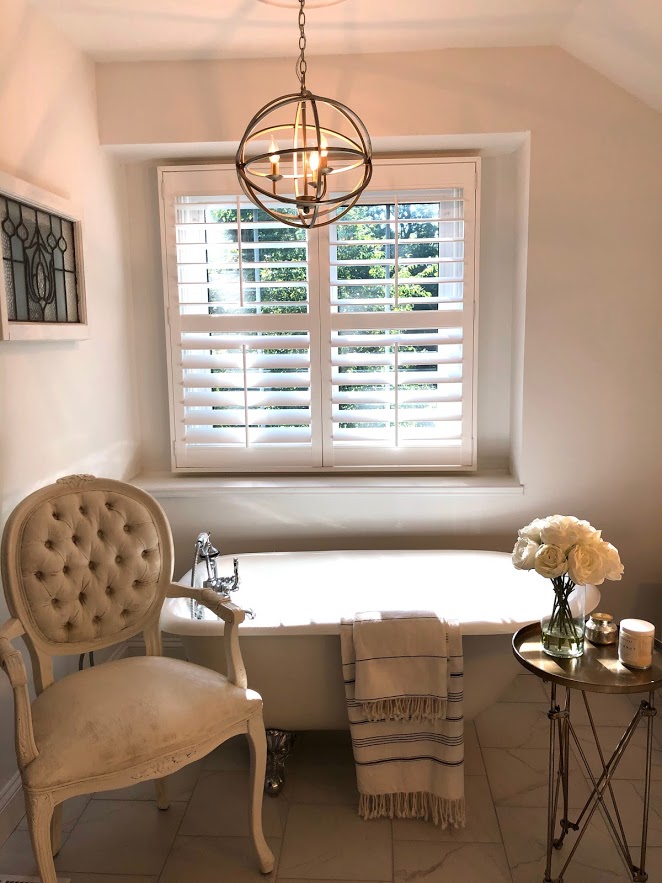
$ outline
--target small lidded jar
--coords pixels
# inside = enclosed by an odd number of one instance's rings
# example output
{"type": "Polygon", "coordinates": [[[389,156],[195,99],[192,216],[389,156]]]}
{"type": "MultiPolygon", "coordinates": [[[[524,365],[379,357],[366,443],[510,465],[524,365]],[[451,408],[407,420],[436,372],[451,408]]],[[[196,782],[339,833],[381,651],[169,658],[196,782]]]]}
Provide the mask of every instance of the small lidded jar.
{"type": "Polygon", "coordinates": [[[604,645],[615,644],[618,640],[618,629],[611,614],[598,612],[594,612],[587,621],[586,626],[586,638],[594,644],[599,645],[604,645]]]}
{"type": "Polygon", "coordinates": [[[646,621],[634,619],[626,619],[621,621],[620,626],[618,653],[620,662],[627,667],[635,669],[649,669],[652,665],[655,628],[653,624],[646,621]]]}

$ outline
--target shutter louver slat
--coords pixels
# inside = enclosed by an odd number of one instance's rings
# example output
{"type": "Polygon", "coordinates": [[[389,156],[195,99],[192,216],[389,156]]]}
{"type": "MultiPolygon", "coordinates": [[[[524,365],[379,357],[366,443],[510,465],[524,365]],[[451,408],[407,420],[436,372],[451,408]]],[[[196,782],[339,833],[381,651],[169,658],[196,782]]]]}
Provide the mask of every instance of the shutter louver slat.
{"type": "Polygon", "coordinates": [[[307,351],[294,353],[265,355],[249,352],[244,353],[231,353],[222,355],[195,353],[183,355],[182,368],[187,369],[228,370],[234,369],[239,371],[245,363],[246,368],[251,371],[264,370],[276,370],[307,368],[309,364],[309,357],[307,351]]]}
{"type": "MultiPolygon", "coordinates": [[[[309,389],[311,381],[310,372],[290,373],[284,373],[266,377],[262,373],[248,372],[244,374],[224,374],[222,387],[232,389],[252,389],[266,387],[277,389],[290,388],[296,388],[309,389]]],[[[220,386],[218,376],[207,371],[206,373],[188,373],[180,383],[184,387],[188,389],[215,389],[220,386]]]]}

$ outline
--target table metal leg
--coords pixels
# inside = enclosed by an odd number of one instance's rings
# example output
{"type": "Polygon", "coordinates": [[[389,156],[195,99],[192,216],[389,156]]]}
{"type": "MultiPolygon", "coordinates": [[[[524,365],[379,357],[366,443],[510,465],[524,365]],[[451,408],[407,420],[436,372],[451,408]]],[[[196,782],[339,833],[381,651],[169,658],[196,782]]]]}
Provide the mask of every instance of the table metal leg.
{"type": "Polygon", "coordinates": [[[552,683],[550,697],[550,709],[548,713],[550,724],[548,802],[548,822],[546,856],[546,865],[544,883],[554,883],[552,876],[552,862],[553,848],[560,848],[568,828],[571,824],[568,820],[569,782],[568,776],[569,770],[569,721],[570,691],[566,688],[564,706],[563,710],[557,702],[556,684],[552,683]],[[563,797],[563,810],[561,823],[562,833],[559,840],[554,839],[560,792],[563,797]],[[557,763],[557,741],[558,743],[558,766],[557,763]]]}
{"type": "Polygon", "coordinates": [[[549,761],[548,802],[548,821],[546,855],[546,863],[544,883],[552,883],[551,871],[552,855],[552,844],[554,835],[555,821],[556,788],[555,775],[555,721],[559,708],[556,702],[556,684],[552,681],[551,688],[550,708],[548,715],[550,722],[549,761]]]}
{"type": "MultiPolygon", "coordinates": [[[[560,783],[563,796],[563,812],[560,821],[561,832],[558,838],[553,839],[553,845],[555,849],[560,850],[564,840],[569,830],[578,830],[578,825],[569,821],[569,775],[570,753],[570,709],[571,691],[566,688],[565,693],[565,706],[557,718],[559,746],[559,770],[557,784],[557,791],[560,783]]],[[[556,805],[554,813],[556,818],[556,805]]]]}
{"type": "Polygon", "coordinates": [[[649,877],[645,870],[649,809],[650,805],[651,776],[652,762],[653,720],[656,713],[654,692],[650,691],[648,702],[641,701],[641,712],[647,719],[646,764],[644,796],[644,807],[643,811],[641,844],[639,868],[633,869],[636,871],[633,881],[646,881],[649,877]]]}
{"type": "Polygon", "coordinates": [[[596,809],[600,808],[624,863],[635,883],[643,883],[649,878],[645,870],[652,762],[653,720],[655,715],[654,694],[650,692],[648,702],[643,700],[608,760],[605,759],[586,694],[582,694],[597,749],[602,770],[596,779],[570,719],[570,691],[567,687],[563,709],[557,700],[556,685],[552,684],[548,716],[550,723],[547,842],[544,883],[562,883],[564,875],[591,821],[596,809]],[[647,717],[646,765],[640,860],[638,867],[633,863],[612,785],[612,778],[642,717],[647,717]],[[569,821],[569,770],[571,737],[574,742],[581,760],[591,780],[592,790],[575,823],[569,821]],[[560,849],[570,829],[579,832],[558,876],[552,877],[552,863],[553,849],[560,849]],[[561,795],[562,799],[562,812],[559,838],[554,837],[561,795]],[[605,799],[607,790],[611,799],[612,809],[608,807],[605,799]]]}

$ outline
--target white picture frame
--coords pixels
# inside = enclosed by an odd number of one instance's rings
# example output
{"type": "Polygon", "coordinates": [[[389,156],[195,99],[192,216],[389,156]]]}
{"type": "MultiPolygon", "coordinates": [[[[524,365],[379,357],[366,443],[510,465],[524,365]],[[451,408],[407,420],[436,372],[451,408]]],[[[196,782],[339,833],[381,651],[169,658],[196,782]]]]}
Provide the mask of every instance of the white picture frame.
{"type": "Polygon", "coordinates": [[[73,202],[6,173],[0,171],[0,194],[37,210],[41,210],[71,222],[73,226],[74,238],[76,286],[78,321],[26,321],[9,318],[7,293],[5,285],[5,266],[6,260],[4,249],[0,249],[2,258],[3,267],[0,273],[0,341],[71,341],[87,339],[89,335],[86,306],[83,261],[81,214],[73,202]]]}

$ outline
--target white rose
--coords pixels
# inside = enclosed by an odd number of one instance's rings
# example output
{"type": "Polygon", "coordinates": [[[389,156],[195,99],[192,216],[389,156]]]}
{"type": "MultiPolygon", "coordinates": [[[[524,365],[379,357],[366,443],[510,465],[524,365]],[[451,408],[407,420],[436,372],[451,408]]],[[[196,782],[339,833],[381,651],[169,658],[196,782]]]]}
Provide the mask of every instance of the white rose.
{"type": "Polygon", "coordinates": [[[601,531],[594,528],[588,521],[582,520],[577,520],[575,527],[577,542],[579,544],[585,545],[598,544],[602,542],[601,535],[601,531]]]}
{"type": "Polygon", "coordinates": [[[512,557],[513,564],[516,569],[525,570],[530,570],[534,568],[534,560],[540,545],[532,540],[521,536],[517,541],[513,550],[512,557]]]}
{"type": "Polygon", "coordinates": [[[536,518],[529,524],[518,531],[518,537],[531,540],[537,544],[541,544],[541,528],[546,524],[546,519],[542,519],[536,518]]]}
{"type": "Polygon", "coordinates": [[[616,548],[610,543],[603,541],[599,547],[602,558],[605,571],[605,578],[611,580],[620,580],[625,568],[621,562],[619,554],[616,548]]]}
{"type": "Polygon", "coordinates": [[[589,545],[600,541],[601,532],[596,530],[587,521],[581,521],[573,516],[554,515],[547,518],[541,532],[541,542],[545,544],[557,545],[567,554],[572,547],[577,544],[589,545]]]}
{"type": "Polygon", "coordinates": [[[577,544],[571,550],[568,556],[568,571],[571,579],[578,585],[585,584],[600,585],[605,579],[605,561],[601,553],[600,544],[577,544]]]}
{"type": "Polygon", "coordinates": [[[535,555],[534,567],[537,573],[544,577],[552,579],[562,575],[567,571],[567,560],[564,551],[558,545],[550,544],[541,545],[535,555]]]}

